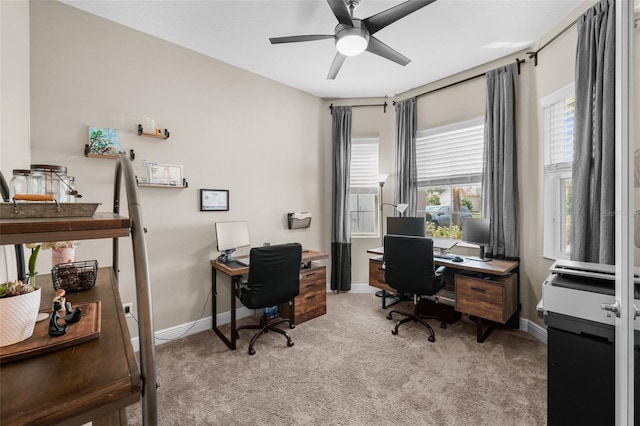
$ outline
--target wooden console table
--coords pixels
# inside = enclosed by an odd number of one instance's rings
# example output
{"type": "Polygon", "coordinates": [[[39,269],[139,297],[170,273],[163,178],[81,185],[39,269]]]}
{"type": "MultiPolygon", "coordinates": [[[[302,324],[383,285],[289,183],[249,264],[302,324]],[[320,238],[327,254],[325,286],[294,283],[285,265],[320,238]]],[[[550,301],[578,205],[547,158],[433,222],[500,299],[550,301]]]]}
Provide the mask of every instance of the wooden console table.
{"type": "MultiPolygon", "coordinates": [[[[326,253],[308,250],[302,252],[302,262],[304,266],[301,270],[302,279],[300,283],[300,293],[293,301],[292,305],[284,304],[279,306],[279,312],[282,317],[291,319],[294,324],[298,325],[313,318],[326,314],[326,266],[316,263],[329,257],[326,253]]],[[[212,274],[212,304],[213,330],[226,345],[232,350],[236,350],[236,289],[239,284],[237,278],[248,273],[250,267],[233,267],[215,260],[211,260],[212,274]],[[224,335],[217,325],[217,270],[231,278],[232,288],[230,292],[230,303],[231,329],[230,338],[224,335]]]]}
{"type": "MultiPolygon", "coordinates": [[[[478,342],[482,343],[494,328],[495,324],[518,323],[519,302],[518,279],[517,271],[519,263],[515,261],[493,259],[488,262],[477,261],[467,258],[462,262],[458,263],[443,259],[434,258],[434,263],[439,266],[445,266],[447,270],[445,278],[447,282],[445,289],[447,296],[453,295],[455,299],[455,310],[464,314],[468,314],[476,323],[476,335],[478,342]],[[488,327],[484,329],[484,321],[488,321],[488,327]]],[[[367,252],[376,256],[369,259],[369,285],[392,293],[396,291],[385,283],[383,265],[383,248],[369,249],[367,252]]]]}

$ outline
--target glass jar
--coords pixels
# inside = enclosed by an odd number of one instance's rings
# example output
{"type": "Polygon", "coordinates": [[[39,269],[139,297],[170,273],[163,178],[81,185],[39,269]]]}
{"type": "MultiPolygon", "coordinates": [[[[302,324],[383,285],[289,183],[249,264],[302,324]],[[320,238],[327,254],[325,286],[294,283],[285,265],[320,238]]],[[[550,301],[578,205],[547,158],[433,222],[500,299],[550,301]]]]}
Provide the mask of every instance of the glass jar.
{"type": "Polygon", "coordinates": [[[30,170],[22,169],[14,169],[12,178],[10,182],[10,202],[16,194],[21,194],[23,195],[29,193],[28,181],[28,177],[30,174],[30,170]]]}
{"type": "Polygon", "coordinates": [[[66,184],[65,186],[67,197],[67,201],[65,202],[74,203],[77,201],[76,196],[78,193],[75,184],[75,177],[73,176],[67,176],[65,180],[62,181],[66,184]]]}
{"type": "Polygon", "coordinates": [[[32,169],[29,176],[28,181],[28,189],[30,194],[42,195],[46,195],[46,180],[44,172],[37,170],[32,169]]]}
{"type": "Polygon", "coordinates": [[[66,178],[67,167],[63,166],[36,164],[31,164],[31,176],[36,176],[36,183],[33,185],[39,190],[36,193],[44,195],[51,195],[59,202],[66,202],[67,197],[65,184],[61,181],[66,178]],[[44,188],[41,187],[44,182],[44,188]]]}

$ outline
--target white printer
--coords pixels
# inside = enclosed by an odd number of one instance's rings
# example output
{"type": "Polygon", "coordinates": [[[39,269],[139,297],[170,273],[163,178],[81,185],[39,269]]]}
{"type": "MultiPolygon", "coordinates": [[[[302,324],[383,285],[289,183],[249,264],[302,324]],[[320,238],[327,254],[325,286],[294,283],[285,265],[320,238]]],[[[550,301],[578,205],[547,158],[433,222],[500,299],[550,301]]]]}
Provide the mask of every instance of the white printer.
{"type": "MultiPolygon", "coordinates": [[[[582,262],[559,260],[553,264],[542,288],[542,297],[537,309],[544,311],[544,320],[547,327],[548,346],[547,351],[547,422],[548,426],[574,424],[614,425],[615,419],[615,316],[607,316],[601,305],[615,303],[615,266],[582,262]]],[[[640,331],[636,320],[634,347],[635,358],[640,360],[640,331]]],[[[634,274],[636,306],[640,306],[639,293],[640,269],[635,269],[634,274]]],[[[640,369],[635,369],[636,395],[640,390],[640,369]]]]}
{"type": "MultiPolygon", "coordinates": [[[[615,300],[615,266],[611,265],[565,260],[558,260],[550,267],[550,273],[543,283],[542,290],[542,298],[538,304],[538,310],[560,314],[614,326],[615,318],[607,315],[601,308],[601,304],[613,304],[615,300]]],[[[636,306],[640,307],[640,268],[635,268],[634,275],[636,306]]],[[[637,320],[635,329],[640,330],[637,320]]]]}

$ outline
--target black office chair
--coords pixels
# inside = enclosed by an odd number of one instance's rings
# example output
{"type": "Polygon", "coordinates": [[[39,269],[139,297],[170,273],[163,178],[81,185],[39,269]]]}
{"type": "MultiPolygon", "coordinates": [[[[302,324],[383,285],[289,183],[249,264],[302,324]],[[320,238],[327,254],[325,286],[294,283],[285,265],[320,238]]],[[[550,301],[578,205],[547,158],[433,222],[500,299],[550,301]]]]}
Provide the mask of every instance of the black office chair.
{"type": "Polygon", "coordinates": [[[432,296],[439,292],[444,286],[444,265],[434,271],[433,250],[433,240],[429,238],[397,235],[385,235],[384,240],[384,256],[383,265],[386,283],[393,288],[400,294],[414,294],[414,309],[412,313],[394,310],[390,311],[387,317],[391,321],[393,312],[407,317],[397,322],[392,334],[396,335],[401,324],[411,321],[419,322],[430,331],[429,341],[434,342],[435,338],[434,329],[423,319],[430,318],[438,318],[419,315],[417,308],[420,296],[432,296]]]}
{"type": "MultiPolygon", "coordinates": [[[[269,308],[290,301],[299,294],[300,273],[302,250],[301,245],[297,243],[291,243],[271,246],[252,248],[250,252],[250,258],[248,278],[238,290],[237,295],[243,305],[250,309],[260,309],[269,308]]],[[[259,329],[251,340],[248,351],[251,356],[255,353],[253,346],[258,337],[269,330],[282,334],[286,337],[288,346],[293,346],[294,344],[289,335],[283,330],[274,326],[287,322],[292,330],[296,326],[290,319],[277,317],[270,319],[268,313],[264,312],[259,324],[242,326],[236,329],[236,338],[240,338],[237,331],[244,329],[259,329]]]]}

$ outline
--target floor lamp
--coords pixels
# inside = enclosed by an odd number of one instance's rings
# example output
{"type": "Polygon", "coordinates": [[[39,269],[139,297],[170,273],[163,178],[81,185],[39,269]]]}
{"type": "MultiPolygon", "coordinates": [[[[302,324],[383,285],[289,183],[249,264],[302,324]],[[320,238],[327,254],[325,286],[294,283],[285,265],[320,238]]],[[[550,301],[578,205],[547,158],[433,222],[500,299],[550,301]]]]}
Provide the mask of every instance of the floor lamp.
{"type": "Polygon", "coordinates": [[[384,216],[383,209],[384,205],[388,205],[392,206],[401,214],[408,208],[408,204],[400,203],[399,204],[385,203],[383,201],[383,187],[389,174],[379,174],[378,177],[378,181],[380,188],[380,192],[379,196],[380,202],[379,225],[379,229],[381,242],[381,246],[385,245],[383,240],[384,234],[383,226],[384,220],[384,216]]]}
{"type": "MultiPolygon", "coordinates": [[[[378,177],[378,181],[380,188],[380,192],[379,196],[380,204],[379,223],[380,239],[381,246],[384,246],[384,233],[383,228],[384,216],[383,209],[384,205],[391,205],[401,214],[408,208],[408,204],[400,203],[399,204],[385,203],[383,201],[383,187],[389,174],[379,174],[378,177]]],[[[386,298],[393,295],[388,293],[384,290],[376,291],[376,296],[384,298],[383,301],[383,308],[390,306],[400,301],[399,297],[391,305],[386,305],[386,298]]]]}

